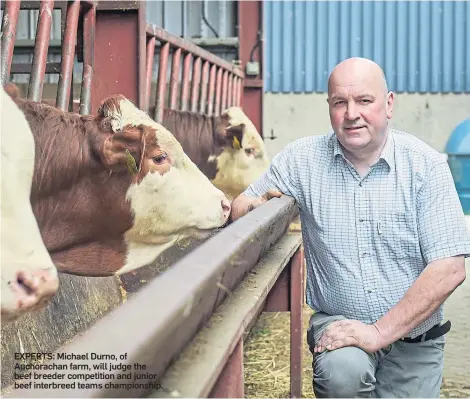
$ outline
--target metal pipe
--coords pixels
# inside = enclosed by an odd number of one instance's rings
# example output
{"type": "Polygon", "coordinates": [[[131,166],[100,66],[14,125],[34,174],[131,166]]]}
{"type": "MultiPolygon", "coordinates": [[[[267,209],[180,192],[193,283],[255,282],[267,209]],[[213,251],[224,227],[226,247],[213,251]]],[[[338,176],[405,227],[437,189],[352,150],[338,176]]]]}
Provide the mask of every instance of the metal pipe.
{"type": "Polygon", "coordinates": [[[17,30],[17,25],[21,2],[14,0],[12,1],[6,1],[2,22],[2,26],[1,47],[0,51],[1,57],[1,71],[0,73],[2,85],[6,84],[9,79],[10,72],[17,30]]]}

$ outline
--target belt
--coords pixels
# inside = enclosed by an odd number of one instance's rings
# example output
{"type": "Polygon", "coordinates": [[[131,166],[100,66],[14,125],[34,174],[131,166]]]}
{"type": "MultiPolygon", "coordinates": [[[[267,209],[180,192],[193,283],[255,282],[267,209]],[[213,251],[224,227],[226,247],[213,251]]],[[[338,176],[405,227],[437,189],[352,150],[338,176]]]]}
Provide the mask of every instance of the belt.
{"type": "Polygon", "coordinates": [[[450,330],[452,322],[448,321],[442,325],[438,324],[434,326],[430,329],[424,333],[414,338],[405,337],[400,339],[401,341],[409,343],[414,343],[421,342],[436,338],[441,336],[445,334],[450,330]]]}

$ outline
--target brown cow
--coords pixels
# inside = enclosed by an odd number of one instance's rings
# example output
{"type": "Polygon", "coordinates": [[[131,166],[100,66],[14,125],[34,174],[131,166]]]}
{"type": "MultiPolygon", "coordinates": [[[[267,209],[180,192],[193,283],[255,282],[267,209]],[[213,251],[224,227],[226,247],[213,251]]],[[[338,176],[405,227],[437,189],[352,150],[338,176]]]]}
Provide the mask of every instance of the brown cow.
{"type": "Polygon", "coordinates": [[[31,130],[22,113],[2,88],[1,93],[1,137],[0,141],[1,149],[1,247],[0,251],[1,265],[1,312],[2,322],[12,322],[28,312],[40,310],[44,308],[56,292],[59,284],[57,271],[45,246],[31,207],[30,198],[35,156],[34,140],[31,130]]]}
{"type": "MultiPolygon", "coordinates": [[[[184,150],[197,166],[211,181],[217,187],[222,190],[228,198],[234,199],[241,193],[268,168],[269,162],[263,140],[252,122],[239,107],[230,107],[219,116],[208,116],[189,112],[164,109],[162,125],[172,132],[176,139],[181,143],[184,150]]],[[[153,115],[154,110],[150,109],[150,115],[153,115]]]]}
{"type": "Polygon", "coordinates": [[[230,203],[219,189],[213,186],[183,151],[181,146],[168,130],[155,122],[123,96],[117,95],[104,100],[97,117],[64,112],[47,105],[17,98],[16,102],[25,114],[34,135],[37,153],[31,199],[34,211],[45,243],[58,269],[67,273],[91,276],[101,276],[124,273],[150,263],[164,250],[186,237],[205,237],[226,223],[230,212],[230,203]]]}

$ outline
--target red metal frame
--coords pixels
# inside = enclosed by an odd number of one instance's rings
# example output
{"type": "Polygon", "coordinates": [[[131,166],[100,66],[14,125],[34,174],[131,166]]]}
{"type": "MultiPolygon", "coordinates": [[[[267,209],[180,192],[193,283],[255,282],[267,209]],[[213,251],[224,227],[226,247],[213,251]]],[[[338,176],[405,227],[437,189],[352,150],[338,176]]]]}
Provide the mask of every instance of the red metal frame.
{"type": "MultiPolygon", "coordinates": [[[[238,1],[238,13],[239,21],[238,25],[239,39],[239,57],[244,67],[250,60],[251,52],[258,42],[258,31],[262,31],[262,25],[263,2],[259,0],[253,1],[238,1]]],[[[264,138],[263,129],[263,66],[262,60],[263,54],[262,47],[262,42],[255,48],[254,57],[260,64],[260,74],[255,78],[247,76],[243,82],[242,105],[247,115],[260,133],[264,138]]]]}
{"type": "Polygon", "coordinates": [[[161,45],[155,105],[155,112],[153,116],[157,121],[161,121],[165,104],[168,67],[168,53],[174,51],[170,81],[171,92],[169,108],[177,110],[213,115],[217,115],[229,105],[240,105],[240,98],[235,81],[240,82],[244,80],[244,74],[240,68],[229,63],[189,41],[174,35],[152,24],[147,24],[147,54],[146,71],[147,83],[145,93],[145,110],[149,111],[151,104],[151,79],[154,60],[154,48],[157,41],[161,45]],[[181,82],[181,94],[179,104],[177,99],[178,81],[181,58],[184,53],[183,72],[181,82]]]}

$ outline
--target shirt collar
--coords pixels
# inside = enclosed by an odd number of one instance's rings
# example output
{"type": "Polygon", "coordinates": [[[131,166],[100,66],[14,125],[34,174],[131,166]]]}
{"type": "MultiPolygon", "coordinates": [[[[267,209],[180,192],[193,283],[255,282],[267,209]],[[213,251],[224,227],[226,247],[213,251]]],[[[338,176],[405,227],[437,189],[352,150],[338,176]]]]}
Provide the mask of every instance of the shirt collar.
{"type": "MultiPolygon", "coordinates": [[[[389,129],[387,140],[379,158],[378,162],[383,159],[388,165],[392,172],[395,168],[395,160],[394,151],[395,143],[392,129],[389,129]]],[[[332,133],[333,145],[333,157],[336,159],[338,155],[342,157],[347,161],[342,148],[334,132],[332,133]]]]}

